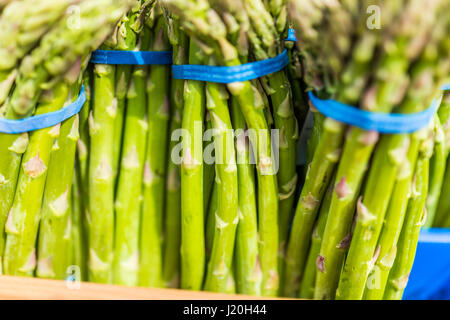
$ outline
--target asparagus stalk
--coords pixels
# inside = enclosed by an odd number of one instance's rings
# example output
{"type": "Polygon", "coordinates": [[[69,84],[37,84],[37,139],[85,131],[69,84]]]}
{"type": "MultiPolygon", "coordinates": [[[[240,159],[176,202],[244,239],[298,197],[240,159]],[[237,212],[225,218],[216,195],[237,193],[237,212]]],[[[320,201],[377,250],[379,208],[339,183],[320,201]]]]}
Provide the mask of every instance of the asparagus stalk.
{"type": "MultiPolygon", "coordinates": [[[[134,198],[141,193],[146,148],[148,123],[146,117],[147,109],[146,84],[147,68],[142,66],[135,66],[133,71],[130,85],[127,96],[127,106],[125,118],[125,125],[123,135],[122,157],[120,167],[120,173],[118,179],[117,195],[115,199],[115,237],[114,276],[114,283],[131,286],[138,286],[139,256],[139,235],[141,208],[141,198],[134,198]]],[[[150,38],[150,30],[145,28],[141,35],[139,48],[146,51],[150,38]]]]}
{"type": "Polygon", "coordinates": [[[23,154],[27,148],[29,137],[27,133],[15,136],[15,139],[8,140],[13,137],[0,133],[0,138],[1,144],[7,151],[2,156],[0,160],[0,274],[2,274],[2,259],[4,252],[5,244],[7,235],[5,229],[5,225],[8,215],[13,203],[20,166],[23,154]]]}
{"type": "MultiPolygon", "coordinates": [[[[169,91],[169,66],[155,65],[151,67],[147,86],[148,106],[148,116],[149,126],[144,178],[144,197],[140,244],[140,270],[139,279],[140,285],[156,287],[163,286],[162,272],[163,218],[165,196],[166,192],[165,188],[167,153],[169,140],[168,135],[170,110],[169,91]]],[[[154,33],[153,51],[164,51],[168,49],[167,31],[164,25],[164,19],[161,15],[157,17],[154,33]]]]}
{"type": "MultiPolygon", "coordinates": [[[[114,132],[114,154],[113,171],[116,180],[119,173],[124,135],[123,131],[127,96],[130,84],[132,73],[132,66],[128,65],[117,65],[115,74],[116,82],[115,92],[117,100],[117,114],[115,119],[114,132]]],[[[138,35],[141,33],[144,19],[148,13],[149,7],[153,4],[154,0],[135,0],[133,8],[129,11],[127,15],[123,17],[117,28],[117,43],[114,49],[117,50],[126,50],[130,51],[137,50],[137,43],[138,35]]]]}
{"type": "Polygon", "coordinates": [[[114,124],[117,108],[117,101],[114,97],[115,73],[115,67],[110,65],[102,65],[96,64],[94,68],[94,74],[93,110],[90,115],[89,121],[90,133],[89,186],[89,281],[95,282],[108,283],[112,281],[111,265],[113,256],[114,208],[113,156],[114,134],[114,124]]]}
{"type": "MultiPolygon", "coordinates": [[[[107,283],[112,282],[112,273],[114,220],[114,158],[114,126],[117,113],[117,100],[115,96],[115,66],[98,64],[94,66],[93,82],[94,88],[92,101],[93,107],[89,120],[90,134],[89,183],[89,266],[89,280],[94,282],[107,283]]],[[[122,17],[126,8],[118,17],[122,17]]]]}
{"type": "Polygon", "coordinates": [[[89,131],[89,115],[91,111],[92,65],[88,65],[83,74],[83,84],[86,96],[86,101],[82,109],[79,114],[79,138],[77,142],[77,157],[72,196],[73,205],[72,214],[72,220],[73,224],[72,229],[73,245],[72,243],[73,259],[73,264],[80,267],[81,279],[86,281],[88,279],[87,275],[88,265],[87,267],[88,256],[88,227],[89,223],[88,221],[89,195],[88,189],[89,181],[89,146],[90,142],[89,131]]]}
{"type": "MultiPolygon", "coordinates": [[[[200,290],[202,287],[205,268],[205,245],[204,224],[203,191],[203,152],[202,148],[203,124],[205,104],[204,83],[190,80],[185,82],[184,95],[184,107],[182,121],[182,129],[186,130],[188,136],[183,138],[182,143],[181,184],[181,219],[182,223],[181,230],[181,289],[200,290]]],[[[201,64],[203,60],[202,51],[195,42],[191,39],[189,50],[189,64],[201,64]]]]}
{"type": "Polygon", "coordinates": [[[431,227],[435,219],[438,202],[441,192],[445,172],[446,160],[448,153],[443,129],[439,118],[436,114],[435,121],[434,137],[435,142],[433,155],[430,161],[430,172],[429,191],[426,204],[427,208],[427,220],[424,227],[429,228],[431,227]]]}
{"type": "Polygon", "coordinates": [[[409,274],[412,268],[416,250],[420,230],[426,220],[426,209],[425,205],[428,190],[429,174],[429,161],[433,147],[433,139],[429,137],[422,143],[421,151],[418,158],[413,179],[412,192],[409,202],[405,219],[400,236],[397,248],[397,256],[391,271],[383,298],[390,300],[401,299],[404,290],[408,282],[409,274]]]}
{"type": "MultiPolygon", "coordinates": [[[[44,196],[40,215],[42,216],[39,230],[37,268],[36,273],[38,277],[58,279],[65,279],[67,269],[71,264],[71,256],[67,254],[71,251],[68,241],[71,237],[71,200],[73,176],[75,162],[76,144],[79,137],[79,116],[76,115],[61,124],[60,129],[60,134],[53,147],[47,173],[44,196]]],[[[68,98],[69,103],[73,102],[77,98],[81,86],[79,82],[71,87],[72,94],[68,98]]]]}
{"type": "Polygon", "coordinates": [[[306,150],[307,154],[306,155],[306,162],[307,164],[311,163],[316,149],[319,142],[322,134],[324,130],[323,129],[323,125],[325,118],[321,113],[319,113],[317,109],[316,110],[313,106],[309,108],[309,113],[310,111],[313,121],[313,125],[309,136],[306,145],[307,149],[306,150]]]}
{"type": "Polygon", "coordinates": [[[87,281],[87,253],[88,243],[85,216],[85,204],[82,198],[82,193],[80,179],[79,168],[76,166],[74,177],[73,176],[72,195],[71,240],[72,260],[71,265],[78,267],[80,280],[87,281]]]}
{"type": "MultiPolygon", "coordinates": [[[[89,255],[88,244],[88,240],[89,234],[88,229],[89,223],[88,219],[89,201],[89,150],[90,146],[89,125],[89,117],[92,105],[91,92],[93,86],[91,82],[93,69],[90,63],[83,74],[83,83],[86,96],[86,102],[79,114],[79,138],[77,142],[76,181],[74,189],[76,185],[78,191],[74,190],[73,195],[74,200],[73,221],[79,223],[80,230],[74,226],[74,237],[79,231],[82,236],[82,244],[81,258],[82,264],[78,264],[81,268],[81,276],[83,280],[87,280],[87,272],[88,268],[87,263],[89,255]]],[[[74,252],[74,259],[77,259],[78,253],[74,252]]]]}
{"type": "Polygon", "coordinates": [[[206,215],[211,200],[215,177],[215,166],[211,152],[214,150],[213,135],[213,130],[212,121],[208,110],[205,115],[206,129],[204,136],[204,158],[203,179],[204,183],[203,187],[204,191],[203,202],[204,209],[206,215]],[[211,159],[207,158],[211,155],[211,159]],[[209,132],[212,135],[208,135],[209,132]]]}
{"type": "MultiPolygon", "coordinates": [[[[251,141],[257,162],[258,184],[258,209],[259,219],[258,226],[260,238],[260,243],[259,247],[261,267],[263,274],[261,295],[272,296],[276,295],[279,286],[278,269],[278,198],[277,200],[278,189],[272,153],[271,139],[263,108],[264,103],[259,104],[258,101],[263,102],[256,89],[252,86],[250,82],[245,82],[238,84],[231,84],[228,86],[231,92],[238,101],[249,129],[257,134],[257,138],[251,141]]],[[[234,62],[229,65],[234,65],[239,62],[234,62]]]]}
{"type": "MultiPolygon", "coordinates": [[[[78,174],[80,178],[80,182],[82,187],[81,190],[83,194],[83,198],[88,197],[88,180],[89,158],[89,145],[90,141],[89,132],[89,125],[88,121],[91,110],[91,90],[92,86],[91,82],[92,76],[92,69],[90,64],[83,74],[83,84],[86,96],[86,101],[82,109],[79,114],[79,125],[80,137],[77,143],[77,164],[79,167],[78,174]]],[[[87,198],[85,202],[87,209],[87,198]]]]}
{"type": "Polygon", "coordinates": [[[205,237],[206,259],[207,263],[209,260],[211,255],[214,239],[216,219],[217,210],[218,202],[218,188],[217,183],[214,183],[212,187],[211,198],[210,196],[209,206],[207,209],[206,224],[205,237]]]}
{"type": "Polygon", "coordinates": [[[216,163],[217,207],[215,219],[215,228],[213,244],[208,266],[205,283],[205,290],[209,291],[226,292],[232,269],[232,261],[235,243],[236,228],[238,221],[238,184],[236,160],[236,154],[234,146],[234,139],[231,122],[231,119],[227,104],[229,96],[224,85],[213,83],[206,83],[207,103],[206,105],[210,113],[214,135],[214,139],[216,163]]]}
{"type": "MultiPolygon", "coordinates": [[[[277,175],[279,190],[279,211],[278,215],[279,223],[279,250],[280,258],[279,267],[281,271],[284,264],[284,253],[290,224],[292,216],[292,211],[294,203],[294,194],[296,189],[298,177],[296,171],[296,142],[299,130],[297,121],[294,114],[291,91],[287,76],[284,71],[280,71],[267,76],[270,89],[270,96],[273,108],[274,120],[275,128],[279,130],[279,141],[278,145],[279,155],[279,166],[277,175]]],[[[253,23],[255,32],[258,34],[265,52],[259,59],[266,58],[272,58],[283,50],[282,45],[277,45],[285,37],[286,23],[286,1],[271,1],[266,10],[261,1],[255,0],[247,0],[246,5],[250,20],[253,23]],[[263,27],[261,21],[266,22],[268,24],[263,27]],[[268,36],[272,32],[271,37],[268,36]]],[[[250,41],[253,43],[251,36],[250,41]]]]}
{"type": "MultiPolygon", "coordinates": [[[[180,232],[181,226],[180,222],[181,202],[181,195],[180,168],[169,158],[167,170],[166,187],[167,192],[165,202],[165,217],[164,224],[165,240],[163,254],[163,267],[164,265],[163,276],[165,286],[171,288],[178,288],[180,278],[179,273],[180,253],[179,255],[180,244],[180,232]]],[[[181,128],[181,117],[180,110],[176,107],[173,111],[170,127],[170,133],[181,128]]],[[[182,86],[175,89],[178,85],[172,84],[172,96],[171,105],[176,106],[174,96],[176,91],[182,90],[182,86]]],[[[171,141],[169,147],[169,156],[176,147],[175,141],[171,141]]]]}
{"type": "MultiPolygon", "coordinates": [[[[180,281],[180,256],[181,234],[181,177],[180,166],[174,162],[176,155],[179,156],[179,151],[177,148],[178,143],[172,138],[169,145],[169,155],[167,171],[166,187],[167,191],[165,207],[165,226],[164,224],[165,240],[163,254],[163,276],[166,287],[171,287],[178,288],[180,281]],[[177,155],[172,153],[177,152],[177,155]]],[[[184,64],[186,60],[186,54],[187,38],[182,32],[177,19],[165,12],[166,21],[167,21],[169,39],[173,48],[173,60],[174,64],[184,64]]],[[[170,133],[173,134],[175,130],[180,129],[182,117],[184,101],[183,97],[184,81],[179,79],[171,79],[171,102],[172,110],[170,128],[170,133]]]]}
{"type": "Polygon", "coordinates": [[[254,173],[255,168],[250,161],[250,147],[248,137],[246,131],[246,124],[237,102],[234,98],[232,101],[232,114],[233,126],[235,130],[239,130],[236,135],[236,147],[238,178],[238,206],[239,222],[237,227],[235,260],[236,270],[236,287],[238,293],[257,296],[261,295],[261,286],[262,274],[259,260],[258,243],[258,221],[257,210],[256,189],[254,173]]]}

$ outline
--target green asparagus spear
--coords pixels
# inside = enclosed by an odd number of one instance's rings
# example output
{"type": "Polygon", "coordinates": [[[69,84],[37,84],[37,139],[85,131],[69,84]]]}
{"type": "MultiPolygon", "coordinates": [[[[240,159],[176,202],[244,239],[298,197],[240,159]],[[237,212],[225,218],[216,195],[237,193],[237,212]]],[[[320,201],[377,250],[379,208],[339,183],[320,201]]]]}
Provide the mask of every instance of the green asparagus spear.
{"type": "Polygon", "coordinates": [[[234,130],[238,130],[236,140],[237,167],[238,169],[238,206],[239,221],[237,229],[236,240],[235,265],[236,265],[236,285],[238,293],[256,296],[261,295],[261,286],[262,274],[259,260],[258,247],[258,221],[256,199],[256,189],[254,173],[255,167],[250,161],[250,147],[248,137],[245,130],[246,124],[238,104],[234,98],[232,101],[232,117],[234,130]]]}
{"type": "Polygon", "coordinates": [[[444,133],[439,117],[436,114],[435,119],[435,127],[434,138],[435,142],[433,155],[430,161],[430,172],[429,191],[427,199],[427,220],[424,227],[429,228],[431,227],[435,219],[438,202],[441,192],[445,172],[446,158],[448,154],[444,133]]]}
{"type": "Polygon", "coordinates": [[[96,65],[94,67],[93,110],[89,117],[90,137],[89,180],[89,275],[89,282],[111,283],[112,279],[113,240],[114,226],[114,193],[113,166],[114,124],[117,108],[117,101],[114,97],[115,73],[115,67],[110,65],[96,65]]]}
{"type": "MultiPolygon", "coordinates": [[[[167,191],[165,207],[165,221],[164,225],[165,239],[163,254],[163,267],[164,265],[163,276],[166,287],[171,287],[178,288],[180,281],[180,255],[181,233],[181,196],[180,165],[175,162],[176,156],[179,156],[178,142],[171,137],[171,141],[169,147],[166,186],[167,191]]],[[[173,60],[174,64],[184,64],[186,60],[187,38],[182,32],[177,19],[165,12],[164,11],[167,23],[169,39],[173,48],[173,60]]],[[[184,101],[183,97],[184,81],[179,79],[172,79],[171,86],[171,113],[170,136],[176,130],[181,128],[181,124],[184,101]]]]}
{"type": "MultiPolygon", "coordinates": [[[[442,186],[437,196],[436,204],[433,203],[433,200],[426,200],[431,202],[431,211],[433,206],[436,205],[435,217],[433,221],[433,226],[439,227],[443,226],[445,219],[450,216],[448,213],[450,209],[450,202],[447,195],[450,190],[450,180],[449,182],[450,172],[449,162],[448,158],[445,164],[444,163],[445,169],[442,186]]],[[[447,154],[450,150],[450,95],[447,91],[444,95],[438,114],[440,120],[443,127],[444,133],[444,138],[445,144],[447,148],[447,154]]]]}
{"type": "MultiPolygon", "coordinates": [[[[128,65],[117,65],[115,74],[116,82],[115,92],[117,99],[117,111],[114,128],[114,154],[113,171],[116,180],[119,173],[124,135],[123,131],[126,105],[126,100],[132,74],[132,66],[128,65]]],[[[117,28],[117,43],[114,48],[116,50],[126,50],[130,51],[137,50],[137,39],[142,30],[144,20],[149,11],[154,0],[135,0],[133,8],[129,11],[127,15],[123,17],[117,28]]]]}
{"type": "Polygon", "coordinates": [[[206,223],[205,238],[206,258],[207,263],[210,258],[212,250],[214,239],[216,219],[218,200],[218,188],[217,183],[213,183],[212,190],[208,208],[207,207],[206,223]]]}
{"type": "Polygon", "coordinates": [[[203,201],[204,203],[203,205],[205,209],[205,215],[208,211],[208,209],[211,200],[215,177],[215,165],[213,160],[214,152],[213,154],[214,149],[213,136],[212,122],[209,111],[206,111],[205,116],[205,128],[206,130],[204,136],[204,158],[203,179],[204,183],[203,187],[204,191],[203,201]]]}
{"type": "Polygon", "coordinates": [[[85,281],[87,280],[87,260],[88,256],[87,253],[88,245],[87,232],[85,217],[85,203],[82,198],[82,193],[81,189],[79,168],[76,167],[73,179],[72,192],[72,207],[71,236],[71,240],[72,260],[71,265],[77,267],[77,273],[79,270],[79,279],[85,281]]]}
{"type": "MultiPolygon", "coordinates": [[[[114,166],[113,161],[114,151],[114,127],[117,110],[117,100],[115,96],[115,66],[96,64],[94,68],[93,82],[94,88],[92,101],[93,107],[89,120],[90,134],[89,181],[89,270],[89,280],[94,282],[107,283],[112,282],[112,274],[114,219],[114,166]]],[[[111,8],[111,4],[100,9],[111,8]]],[[[117,18],[123,17],[123,10],[117,18]]]]}
{"type": "MultiPolygon", "coordinates": [[[[43,202],[40,215],[42,216],[39,230],[38,253],[36,275],[39,277],[59,279],[61,280],[65,279],[67,269],[71,264],[71,257],[67,254],[71,251],[70,246],[65,246],[67,239],[71,239],[71,200],[73,176],[75,162],[76,144],[79,137],[79,117],[77,115],[62,123],[60,129],[60,134],[53,147],[49,164],[48,169],[43,202]]],[[[68,98],[69,102],[73,102],[77,98],[81,85],[79,83],[74,85],[71,89],[72,94],[68,98]]]]}
{"type": "MultiPolygon", "coordinates": [[[[181,289],[201,290],[205,271],[205,245],[204,224],[203,191],[203,143],[202,139],[203,135],[203,125],[205,102],[204,84],[201,81],[185,81],[184,98],[184,107],[182,121],[182,128],[189,134],[182,141],[181,186],[181,219],[182,223],[181,230],[181,289]]],[[[189,64],[201,64],[203,60],[203,55],[201,50],[195,42],[191,39],[189,50],[189,64]]]]}
{"type": "MultiPolygon", "coordinates": [[[[118,180],[117,195],[115,199],[115,237],[114,276],[114,283],[132,286],[138,286],[139,256],[139,234],[141,210],[141,201],[139,197],[142,187],[143,172],[147,140],[148,125],[146,116],[147,112],[146,82],[147,68],[142,66],[135,66],[132,75],[127,95],[127,105],[123,137],[122,156],[118,180]]],[[[140,43],[137,47],[143,50],[148,50],[145,46],[150,36],[150,30],[144,29],[141,35],[140,43]]]]}
{"type": "MultiPolygon", "coordinates": [[[[151,67],[147,88],[148,105],[148,116],[149,126],[144,178],[144,194],[140,246],[140,269],[139,279],[140,285],[156,287],[163,286],[162,272],[163,220],[164,205],[166,193],[165,188],[167,153],[169,142],[168,134],[170,109],[169,92],[169,66],[155,65],[151,67]]],[[[154,32],[153,51],[164,51],[168,49],[167,31],[164,25],[164,17],[158,16],[154,32]]]]}
{"type": "Polygon", "coordinates": [[[80,137],[77,143],[77,164],[79,167],[77,174],[79,175],[81,186],[82,187],[80,191],[82,191],[85,204],[84,207],[87,208],[88,200],[87,202],[88,192],[87,193],[88,186],[89,150],[89,115],[91,111],[91,92],[92,86],[91,82],[92,76],[92,67],[93,66],[89,65],[83,74],[83,84],[86,96],[86,101],[82,109],[79,114],[80,118],[79,121],[79,125],[80,137]]]}
{"type": "Polygon", "coordinates": [[[229,97],[225,87],[222,85],[208,82],[206,85],[207,101],[207,107],[210,113],[214,135],[215,154],[216,164],[217,206],[215,221],[215,228],[213,244],[205,282],[205,290],[209,291],[226,292],[228,283],[232,272],[232,264],[235,242],[236,228],[238,221],[238,184],[235,147],[230,115],[227,104],[229,97]]]}
{"type": "MultiPolygon", "coordinates": [[[[280,71],[267,76],[270,96],[273,108],[275,128],[279,131],[279,142],[277,146],[279,151],[279,166],[277,175],[279,188],[279,243],[280,247],[279,251],[280,257],[279,267],[281,272],[284,265],[284,253],[293,211],[294,199],[294,194],[296,189],[298,177],[296,171],[296,142],[299,130],[297,121],[295,117],[290,86],[286,73],[284,71],[280,71]]],[[[246,7],[255,32],[259,37],[266,56],[259,56],[258,59],[267,58],[272,58],[284,49],[280,44],[285,35],[286,25],[286,1],[271,1],[266,10],[260,1],[256,0],[246,0],[246,7]]],[[[254,37],[250,37],[250,41],[253,45],[255,39],[254,37]]]]}

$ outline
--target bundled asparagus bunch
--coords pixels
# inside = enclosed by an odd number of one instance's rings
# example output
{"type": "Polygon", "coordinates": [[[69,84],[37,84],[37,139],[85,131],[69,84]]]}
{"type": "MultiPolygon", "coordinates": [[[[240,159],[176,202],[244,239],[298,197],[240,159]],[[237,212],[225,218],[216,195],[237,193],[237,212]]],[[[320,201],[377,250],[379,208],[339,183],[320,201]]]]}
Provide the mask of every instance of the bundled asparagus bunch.
{"type": "MultiPolygon", "coordinates": [[[[428,127],[414,134],[382,135],[353,127],[347,129],[345,125],[315,113],[315,133],[310,138],[315,150],[309,165],[305,183],[299,200],[289,241],[284,292],[288,296],[296,296],[302,279],[301,296],[319,299],[341,299],[382,298],[387,283],[386,298],[400,297],[414,256],[427,190],[423,182],[428,180],[428,163],[433,140],[428,127]],[[310,246],[310,234],[321,242],[310,246]],[[397,295],[390,295],[391,286],[398,286],[397,295]],[[328,187],[332,195],[323,197],[328,187]],[[409,191],[412,184],[414,192],[410,195],[409,191]],[[317,227],[312,231],[318,215],[317,227]],[[378,281],[372,286],[375,276],[378,281]]],[[[407,113],[422,111],[430,105],[448,71],[449,63],[445,33],[448,28],[448,16],[436,14],[445,8],[445,2],[433,1],[424,8],[424,2],[414,0],[401,2],[357,1],[294,1],[290,2],[293,22],[296,28],[305,81],[318,97],[330,98],[371,111],[407,113]],[[383,24],[377,27],[370,24],[376,16],[368,17],[365,13],[369,6],[381,11],[383,24]]]]}
{"type": "MultiPolygon", "coordinates": [[[[176,168],[167,162],[167,152],[169,144],[170,92],[169,82],[170,66],[162,65],[143,66],[109,65],[96,64],[93,71],[92,110],[89,121],[90,131],[90,139],[88,148],[83,143],[79,149],[80,163],[89,158],[88,173],[88,184],[89,196],[87,208],[88,215],[89,261],[89,281],[158,287],[165,286],[163,278],[163,222],[166,192],[166,168],[176,168]]],[[[134,1],[134,6],[117,26],[117,32],[103,45],[103,49],[147,51],[169,51],[168,29],[160,6],[155,4],[155,0],[134,1]]],[[[167,192],[172,191],[176,178],[171,170],[168,180],[167,192]]],[[[172,257],[176,254],[171,243],[172,257]]]]}
{"type": "MultiPolygon", "coordinates": [[[[15,119],[57,111],[78,97],[80,89],[80,75],[87,62],[89,53],[100,45],[110,32],[113,26],[127,9],[127,2],[114,3],[104,0],[94,1],[61,1],[56,4],[45,1],[15,1],[5,8],[2,18],[3,23],[14,31],[14,41],[2,44],[2,52],[13,50],[2,69],[3,77],[4,117],[15,119]],[[25,19],[24,24],[8,20],[22,15],[25,19]],[[101,7],[109,7],[106,13],[101,7]],[[69,6],[77,3],[76,7],[69,6]]],[[[32,132],[28,139],[28,133],[19,136],[2,134],[0,138],[3,151],[1,170],[2,184],[2,217],[6,211],[9,215],[6,224],[6,242],[2,238],[4,273],[16,275],[33,275],[36,265],[36,240],[41,217],[42,221],[39,243],[38,274],[47,277],[64,277],[66,266],[72,264],[63,244],[70,234],[70,200],[76,141],[78,137],[78,116],[74,117],[57,126],[32,132]]]]}
{"type": "Polygon", "coordinates": [[[281,295],[320,299],[400,299],[409,277],[421,225],[449,226],[449,93],[445,94],[433,123],[417,132],[391,135],[351,127],[323,116],[310,104],[315,123],[308,141],[308,164],[305,181],[299,181],[296,141],[307,114],[304,88],[321,98],[331,98],[367,111],[405,113],[424,111],[436,96],[450,69],[449,6],[445,0],[422,1],[326,0],[132,0],[64,0],[54,3],[44,0],[0,1],[0,24],[7,32],[0,34],[0,117],[14,120],[58,110],[76,100],[83,85],[88,99],[81,113],[54,127],[18,135],[0,134],[0,270],[7,274],[64,279],[70,265],[81,266],[82,278],[94,282],[201,290],[271,296],[281,295]],[[88,67],[89,53],[101,45],[102,50],[168,51],[172,45],[174,65],[194,64],[234,66],[275,57],[287,49],[292,63],[288,68],[254,80],[224,84],[170,78],[170,65],[141,66],[92,64],[88,67]],[[289,11],[297,34],[297,47],[286,41],[289,11]]]}
{"type": "MultiPolygon", "coordinates": [[[[279,71],[264,78],[240,83],[232,83],[227,86],[207,82],[205,88],[202,82],[188,80],[184,92],[183,126],[192,134],[190,140],[184,141],[181,183],[182,214],[182,256],[181,279],[182,287],[199,290],[202,286],[204,267],[199,262],[204,253],[203,246],[205,241],[202,231],[204,223],[203,212],[208,212],[206,232],[207,261],[205,290],[226,292],[233,291],[257,295],[277,295],[279,288],[279,273],[292,212],[294,195],[297,185],[295,145],[299,129],[294,114],[289,82],[285,71],[279,71]],[[203,168],[202,141],[193,135],[196,122],[203,123],[205,112],[207,124],[198,128],[208,127],[210,121],[214,139],[216,176],[212,194],[209,203],[198,198],[200,192],[193,188],[203,188],[203,184],[208,184],[208,174],[201,174],[209,168],[203,168]],[[279,149],[279,163],[275,161],[272,146],[271,127],[279,131],[279,142],[275,140],[279,149]],[[256,166],[252,165],[251,158],[256,159],[256,166]],[[234,144],[233,129],[237,130],[234,144]]],[[[179,18],[185,32],[191,36],[189,63],[232,66],[256,60],[272,58],[283,51],[286,32],[287,7],[284,1],[171,1],[163,1],[179,18]]]]}

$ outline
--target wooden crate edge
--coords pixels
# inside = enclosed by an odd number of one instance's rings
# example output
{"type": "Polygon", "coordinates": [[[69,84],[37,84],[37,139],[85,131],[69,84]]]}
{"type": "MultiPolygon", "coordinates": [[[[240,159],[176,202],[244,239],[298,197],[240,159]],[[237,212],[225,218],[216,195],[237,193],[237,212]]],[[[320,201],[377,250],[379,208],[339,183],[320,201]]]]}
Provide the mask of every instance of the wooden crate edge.
{"type": "Polygon", "coordinates": [[[79,283],[79,287],[65,281],[6,276],[0,276],[0,300],[254,300],[263,298],[240,295],[235,295],[172,289],[158,289],[97,284],[84,282],[79,283]]]}

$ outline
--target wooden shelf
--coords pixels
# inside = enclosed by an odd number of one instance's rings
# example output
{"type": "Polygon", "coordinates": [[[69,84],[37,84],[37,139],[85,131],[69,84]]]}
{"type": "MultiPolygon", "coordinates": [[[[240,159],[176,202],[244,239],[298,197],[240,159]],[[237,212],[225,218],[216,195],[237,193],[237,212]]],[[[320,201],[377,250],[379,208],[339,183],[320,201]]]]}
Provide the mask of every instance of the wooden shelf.
{"type": "Polygon", "coordinates": [[[71,284],[64,281],[5,276],[0,276],[0,300],[95,300],[196,300],[238,300],[261,299],[242,295],[233,295],[203,292],[169,289],[156,289],[127,287],[114,285],[106,285],[82,282],[78,288],[71,288],[71,284]]]}

